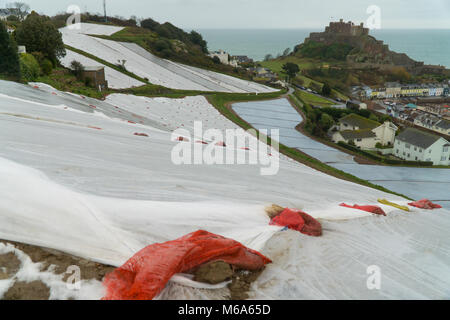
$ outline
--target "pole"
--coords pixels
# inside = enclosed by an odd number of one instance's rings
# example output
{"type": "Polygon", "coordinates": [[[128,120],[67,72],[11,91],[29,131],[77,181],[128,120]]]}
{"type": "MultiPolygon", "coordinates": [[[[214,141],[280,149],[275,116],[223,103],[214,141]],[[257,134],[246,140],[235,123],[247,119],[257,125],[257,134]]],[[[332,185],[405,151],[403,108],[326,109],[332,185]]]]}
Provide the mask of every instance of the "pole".
{"type": "Polygon", "coordinates": [[[106,24],[108,22],[107,15],[106,4],[106,0],[103,0],[104,14],[106,24]]]}

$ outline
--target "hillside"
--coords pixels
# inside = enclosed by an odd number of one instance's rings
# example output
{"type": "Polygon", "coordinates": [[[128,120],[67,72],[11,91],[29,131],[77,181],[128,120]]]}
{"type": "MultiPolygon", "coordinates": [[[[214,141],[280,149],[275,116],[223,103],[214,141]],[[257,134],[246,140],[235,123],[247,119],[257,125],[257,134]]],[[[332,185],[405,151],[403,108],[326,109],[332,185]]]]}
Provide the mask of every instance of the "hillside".
{"type": "MultiPolygon", "coordinates": [[[[250,289],[249,296],[254,299],[341,299],[444,298],[448,287],[448,246],[444,240],[450,222],[445,210],[430,214],[418,209],[407,215],[391,207],[381,205],[389,217],[379,217],[338,206],[343,201],[350,203],[376,203],[377,199],[385,197],[398,203],[407,203],[403,198],[328,176],[280,155],[280,172],[273,176],[260,176],[260,166],[238,165],[176,165],[170,161],[173,148],[178,144],[172,135],[174,129],[183,125],[187,135],[193,135],[193,121],[203,121],[205,128],[236,129],[236,125],[223,116],[202,96],[177,99],[136,97],[127,95],[112,95],[102,101],[60,92],[41,84],[35,87],[0,81],[0,103],[2,107],[0,118],[0,143],[5,147],[0,150],[0,220],[0,239],[22,242],[58,250],[97,262],[118,267],[135,253],[147,245],[174,239],[199,229],[207,230],[236,240],[269,256],[273,261],[250,289]],[[324,237],[312,238],[290,230],[281,232],[282,227],[270,226],[263,206],[273,203],[303,209],[320,220],[324,228],[324,237]],[[366,266],[378,264],[387,278],[382,291],[366,289],[366,266]],[[425,272],[432,263],[434,272],[425,272]],[[321,276],[316,278],[319,267],[321,276]]],[[[185,298],[216,299],[229,289],[201,290],[201,285],[179,276],[169,283],[162,296],[168,299],[185,298]]],[[[75,295],[62,286],[56,286],[48,272],[37,277],[48,283],[52,298],[87,298],[75,295]]],[[[97,281],[88,298],[100,298],[103,292],[97,281]]],[[[243,159],[256,150],[237,150],[237,157],[243,159]]]]}
{"type": "MultiPolygon", "coordinates": [[[[124,73],[130,73],[129,76],[137,76],[140,81],[173,89],[219,92],[260,93],[277,91],[266,86],[220,73],[215,72],[178,63],[157,57],[135,43],[131,42],[119,42],[102,38],[97,36],[109,36],[124,30],[123,27],[105,25],[82,23],[80,29],[71,29],[67,27],[60,29],[64,43],[68,47],[69,57],[74,55],[73,51],[97,61],[101,66],[110,65],[114,67],[119,66],[124,73]]],[[[67,68],[70,64],[70,58],[62,61],[67,68]]],[[[131,82],[128,78],[127,83],[131,82]]]]}
{"type": "MultiPolygon", "coordinates": [[[[245,69],[236,68],[226,65],[216,63],[207,55],[208,51],[207,42],[203,39],[202,35],[195,31],[187,32],[179,28],[168,22],[160,23],[150,18],[140,21],[139,26],[137,20],[112,17],[108,17],[108,23],[103,22],[105,17],[87,13],[81,15],[81,23],[99,24],[122,27],[122,30],[116,33],[107,35],[96,35],[97,37],[122,42],[130,42],[135,43],[157,56],[161,58],[167,59],[191,66],[198,67],[244,78],[250,79],[250,76],[245,69]]],[[[58,15],[51,18],[54,24],[59,28],[65,27],[68,15],[58,15]]]]}
{"type": "Polygon", "coordinates": [[[426,65],[422,62],[415,61],[403,53],[398,53],[390,50],[388,45],[370,35],[370,30],[361,25],[355,25],[351,22],[331,22],[324,32],[314,32],[301,44],[297,45],[291,55],[263,63],[263,65],[280,64],[287,62],[297,63],[302,68],[302,73],[299,78],[301,83],[305,81],[302,77],[313,79],[319,82],[328,82],[334,87],[344,92],[348,92],[348,88],[353,85],[380,85],[390,81],[398,81],[406,83],[421,82],[440,82],[450,77],[450,71],[441,66],[426,65]]]}

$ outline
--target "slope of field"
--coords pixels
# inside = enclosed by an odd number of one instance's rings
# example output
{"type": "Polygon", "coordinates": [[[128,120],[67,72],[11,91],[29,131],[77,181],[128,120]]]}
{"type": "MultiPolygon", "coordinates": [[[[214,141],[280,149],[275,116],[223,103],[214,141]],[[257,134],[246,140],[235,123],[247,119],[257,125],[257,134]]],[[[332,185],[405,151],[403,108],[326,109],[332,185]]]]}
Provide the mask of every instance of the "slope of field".
{"type": "MultiPolygon", "coordinates": [[[[59,250],[94,261],[119,266],[140,249],[150,244],[174,239],[200,229],[230,237],[266,254],[273,260],[250,291],[253,297],[274,299],[311,298],[448,298],[450,264],[448,234],[450,219],[447,211],[439,210],[431,213],[416,209],[408,214],[383,206],[389,217],[380,217],[337,206],[342,202],[374,205],[379,197],[405,204],[405,199],[328,176],[281,156],[278,175],[261,177],[259,165],[176,165],[171,161],[173,148],[180,145],[172,134],[173,129],[186,128],[186,135],[191,134],[194,120],[202,121],[204,129],[235,129],[236,125],[222,116],[202,97],[189,97],[184,99],[148,98],[123,95],[113,95],[102,101],[59,92],[38,83],[36,88],[8,82],[0,81],[0,227],[0,239],[32,244],[59,250]],[[312,238],[269,225],[269,219],[264,212],[264,206],[272,203],[302,209],[321,220],[324,230],[323,238],[312,238]],[[369,292],[366,286],[367,266],[380,265],[384,276],[382,290],[369,292]]],[[[199,298],[198,289],[178,285],[180,281],[185,285],[190,281],[173,279],[163,298],[199,298]]],[[[194,140],[203,138],[214,150],[226,150],[205,137],[197,136],[185,144],[194,147],[194,140]]],[[[235,150],[237,159],[242,159],[255,150],[235,150]]]]}
{"type": "Polygon", "coordinates": [[[244,80],[221,74],[183,65],[159,58],[153,55],[137,45],[129,43],[121,43],[89,36],[89,34],[111,34],[115,30],[120,31],[111,27],[98,25],[83,24],[80,30],[72,30],[67,27],[60,30],[63,35],[63,40],[65,44],[91,54],[111,63],[117,64],[124,60],[126,69],[142,78],[147,78],[152,84],[161,85],[170,88],[177,89],[207,91],[228,92],[257,92],[259,93],[276,91],[274,89],[244,80]]]}
{"type": "Polygon", "coordinates": [[[144,85],[144,83],[126,75],[118,71],[89,58],[75,52],[66,49],[66,56],[60,60],[61,64],[67,68],[70,68],[72,61],[76,61],[80,62],[83,66],[88,67],[105,67],[105,75],[108,82],[109,88],[114,89],[122,89],[134,87],[138,87],[144,85]]]}

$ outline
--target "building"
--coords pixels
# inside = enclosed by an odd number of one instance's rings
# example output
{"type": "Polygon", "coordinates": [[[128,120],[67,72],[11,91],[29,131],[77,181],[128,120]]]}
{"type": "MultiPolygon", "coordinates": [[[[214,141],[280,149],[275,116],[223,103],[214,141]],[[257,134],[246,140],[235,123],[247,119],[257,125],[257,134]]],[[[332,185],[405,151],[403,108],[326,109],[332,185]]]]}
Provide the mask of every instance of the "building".
{"type": "Polygon", "coordinates": [[[378,88],[374,88],[370,90],[366,89],[365,94],[366,98],[377,99],[409,97],[434,97],[447,96],[449,92],[448,84],[413,84],[403,85],[399,83],[395,82],[389,82],[385,84],[385,87],[378,88]]]}
{"type": "Polygon", "coordinates": [[[413,128],[407,128],[395,138],[394,149],[394,155],[399,158],[409,161],[416,161],[433,162],[433,165],[450,165],[450,143],[442,137],[435,135],[413,128]]]}
{"type": "Polygon", "coordinates": [[[444,119],[441,120],[435,124],[433,130],[446,135],[450,136],[450,120],[444,119]]]}
{"type": "Polygon", "coordinates": [[[219,51],[211,52],[209,53],[209,57],[213,58],[216,57],[219,59],[222,64],[224,64],[228,65],[230,61],[229,56],[229,54],[223,50],[217,50],[219,51]]]}
{"type": "Polygon", "coordinates": [[[255,61],[247,56],[235,56],[234,58],[236,59],[239,64],[246,63],[252,63],[255,61]]]}
{"type": "Polygon", "coordinates": [[[91,81],[92,85],[100,91],[102,91],[108,89],[108,82],[106,81],[105,72],[105,68],[101,66],[97,66],[95,67],[84,67],[83,75],[83,79],[91,79],[91,81]]]}
{"type": "Polygon", "coordinates": [[[329,131],[332,133],[332,141],[336,143],[340,142],[353,143],[359,148],[368,150],[375,149],[378,143],[384,146],[393,145],[398,127],[389,121],[382,124],[355,114],[349,114],[339,120],[338,124],[329,131]]]}
{"type": "Polygon", "coordinates": [[[389,82],[385,84],[386,87],[384,93],[385,91],[385,98],[397,98],[401,96],[401,84],[400,84],[396,82],[389,82]]]}
{"type": "Polygon", "coordinates": [[[364,110],[367,109],[367,104],[360,102],[362,101],[354,100],[349,100],[346,105],[347,105],[347,108],[352,109],[360,110],[364,110]]]}
{"type": "Polygon", "coordinates": [[[369,35],[369,29],[364,27],[364,23],[359,24],[361,25],[356,25],[353,23],[349,21],[350,22],[343,22],[345,21],[341,18],[339,22],[330,22],[329,26],[325,29],[326,34],[327,33],[331,33],[340,34],[351,36],[356,36],[369,35]]]}

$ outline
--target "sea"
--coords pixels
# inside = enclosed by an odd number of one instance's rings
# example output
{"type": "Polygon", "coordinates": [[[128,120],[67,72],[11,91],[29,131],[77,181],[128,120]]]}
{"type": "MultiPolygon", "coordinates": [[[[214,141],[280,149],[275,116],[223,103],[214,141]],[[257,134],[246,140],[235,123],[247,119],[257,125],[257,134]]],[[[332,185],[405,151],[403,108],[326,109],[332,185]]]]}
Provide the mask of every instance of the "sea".
{"type": "MultiPolygon", "coordinates": [[[[316,32],[321,31],[316,29],[249,29],[245,30],[231,29],[227,30],[223,29],[202,29],[198,30],[208,43],[209,50],[212,51],[222,49],[228,52],[232,55],[246,55],[257,61],[263,60],[266,55],[270,54],[275,57],[283,52],[286,48],[292,49],[297,45],[304,42],[311,32],[316,32]]],[[[431,29],[423,30],[380,29],[382,30],[372,30],[371,35],[389,45],[391,50],[401,53],[405,53],[415,60],[425,62],[426,64],[443,65],[450,69],[450,29],[440,30],[431,29]]]]}

